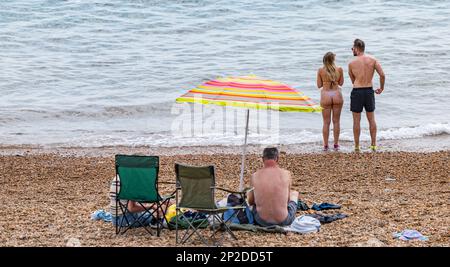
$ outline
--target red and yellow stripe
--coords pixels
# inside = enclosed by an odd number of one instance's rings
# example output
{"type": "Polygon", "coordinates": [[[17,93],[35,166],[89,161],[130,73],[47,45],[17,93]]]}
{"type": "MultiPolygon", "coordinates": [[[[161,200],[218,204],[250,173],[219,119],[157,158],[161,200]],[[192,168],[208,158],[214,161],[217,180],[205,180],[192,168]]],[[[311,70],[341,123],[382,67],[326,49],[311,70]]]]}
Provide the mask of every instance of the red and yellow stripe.
{"type": "Polygon", "coordinates": [[[321,107],[313,103],[311,99],[300,92],[289,86],[276,81],[269,80],[260,78],[256,76],[242,76],[238,77],[227,77],[209,81],[187,92],[187,93],[176,99],[176,102],[183,103],[216,104],[215,105],[262,109],[269,109],[281,111],[298,112],[321,112],[321,107]]]}

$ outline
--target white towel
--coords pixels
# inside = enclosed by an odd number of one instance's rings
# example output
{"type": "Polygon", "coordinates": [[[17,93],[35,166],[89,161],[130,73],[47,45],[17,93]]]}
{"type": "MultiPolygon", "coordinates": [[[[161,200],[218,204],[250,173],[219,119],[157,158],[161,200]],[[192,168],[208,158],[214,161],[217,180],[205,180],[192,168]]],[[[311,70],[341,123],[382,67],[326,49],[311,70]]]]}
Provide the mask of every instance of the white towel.
{"type": "Polygon", "coordinates": [[[310,233],[314,233],[319,231],[321,225],[319,220],[309,216],[302,215],[302,216],[296,218],[290,226],[283,228],[287,231],[299,233],[304,234],[310,233]]]}

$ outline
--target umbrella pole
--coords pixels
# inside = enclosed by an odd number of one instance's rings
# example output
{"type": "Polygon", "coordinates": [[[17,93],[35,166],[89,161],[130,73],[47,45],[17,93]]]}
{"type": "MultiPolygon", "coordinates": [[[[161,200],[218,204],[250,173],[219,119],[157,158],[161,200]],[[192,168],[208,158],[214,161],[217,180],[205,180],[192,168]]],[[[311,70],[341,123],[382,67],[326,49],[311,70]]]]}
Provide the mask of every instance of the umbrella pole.
{"type": "Polygon", "coordinates": [[[249,109],[247,109],[246,118],[246,125],[245,134],[245,138],[242,155],[241,164],[240,181],[239,190],[242,191],[243,189],[243,180],[245,165],[245,160],[247,141],[248,132],[249,118],[249,109]]]}

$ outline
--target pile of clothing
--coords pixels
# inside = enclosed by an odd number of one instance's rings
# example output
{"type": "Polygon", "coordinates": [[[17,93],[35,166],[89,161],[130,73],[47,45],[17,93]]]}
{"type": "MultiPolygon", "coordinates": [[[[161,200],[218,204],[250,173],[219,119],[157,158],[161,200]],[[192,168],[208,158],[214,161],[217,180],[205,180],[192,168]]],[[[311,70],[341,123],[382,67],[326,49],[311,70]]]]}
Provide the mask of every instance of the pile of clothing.
{"type": "MultiPolygon", "coordinates": [[[[287,231],[299,233],[303,234],[319,232],[321,224],[324,224],[349,217],[345,214],[340,213],[329,215],[331,214],[314,213],[310,213],[312,214],[307,214],[297,217],[292,224],[288,227],[283,228],[287,231]]],[[[314,203],[311,208],[303,201],[299,200],[297,206],[298,211],[307,211],[311,210],[317,211],[328,210],[341,209],[340,205],[329,203],[324,203],[318,204],[314,203]]]]}
{"type": "Polygon", "coordinates": [[[393,236],[396,240],[397,239],[404,241],[418,240],[421,241],[428,241],[429,239],[428,237],[423,235],[419,232],[416,230],[406,229],[405,231],[394,233],[393,236]]]}
{"type": "Polygon", "coordinates": [[[333,209],[341,209],[341,206],[336,204],[328,203],[324,203],[318,204],[314,203],[312,207],[310,209],[309,207],[306,203],[300,200],[298,200],[297,205],[297,209],[302,211],[306,211],[312,209],[316,211],[326,210],[333,209]]]}
{"type": "Polygon", "coordinates": [[[177,222],[178,224],[178,228],[181,229],[185,229],[189,228],[189,224],[191,224],[197,228],[206,228],[209,226],[209,222],[207,219],[207,214],[190,210],[185,210],[187,211],[183,211],[177,216],[172,216],[169,221],[169,229],[175,229],[177,222]]]}
{"type": "MultiPolygon", "coordinates": [[[[287,227],[276,226],[270,227],[265,227],[254,225],[254,221],[253,214],[248,206],[246,209],[234,214],[235,210],[228,210],[223,213],[223,217],[225,221],[230,220],[232,223],[230,229],[252,231],[256,232],[260,231],[267,232],[280,232],[312,233],[320,231],[320,225],[349,217],[345,214],[339,213],[330,215],[330,214],[315,213],[307,214],[297,217],[291,225],[287,227]]],[[[172,204],[166,211],[166,219],[169,223],[168,227],[173,230],[178,220],[178,228],[185,229],[189,227],[189,223],[200,228],[205,228],[212,224],[207,218],[207,214],[195,211],[184,209],[180,209],[181,213],[176,217],[176,205],[172,204]]],[[[329,203],[313,204],[311,208],[304,202],[299,200],[297,204],[298,211],[307,211],[312,210],[316,211],[341,209],[340,205],[329,203]]],[[[231,207],[243,204],[244,200],[240,197],[231,193],[228,197],[218,202],[216,206],[221,207],[227,206],[231,207]]],[[[90,216],[94,220],[102,220],[106,222],[111,222],[112,218],[110,213],[103,210],[97,210],[90,216]]]]}

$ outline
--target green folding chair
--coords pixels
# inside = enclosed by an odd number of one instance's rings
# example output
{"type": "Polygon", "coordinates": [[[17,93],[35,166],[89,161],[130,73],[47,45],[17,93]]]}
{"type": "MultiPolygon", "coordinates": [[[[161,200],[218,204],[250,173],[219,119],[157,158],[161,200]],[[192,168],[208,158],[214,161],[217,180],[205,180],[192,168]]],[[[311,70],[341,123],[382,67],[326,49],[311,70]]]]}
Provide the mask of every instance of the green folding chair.
{"type": "Polygon", "coordinates": [[[124,214],[131,214],[133,221],[128,220],[128,216],[122,216],[121,221],[116,224],[116,234],[124,233],[131,228],[142,226],[149,234],[154,235],[150,225],[144,225],[141,219],[145,216],[151,216],[151,219],[156,219],[156,233],[158,237],[163,227],[163,224],[158,211],[165,215],[167,207],[163,209],[164,204],[168,203],[170,199],[174,197],[173,195],[166,197],[161,197],[158,190],[159,157],[155,156],[121,155],[115,155],[115,166],[116,174],[120,181],[120,191],[116,182],[116,215],[119,209],[124,214]],[[145,210],[139,215],[132,213],[128,210],[128,201],[134,201],[145,210]],[[153,203],[156,209],[151,210],[144,205],[153,203]]]}
{"type": "Polygon", "coordinates": [[[228,233],[233,239],[237,240],[237,238],[230,229],[229,225],[236,216],[239,210],[243,210],[247,207],[243,205],[232,207],[228,207],[218,208],[215,201],[215,190],[221,190],[230,193],[240,194],[245,196],[246,192],[238,192],[220,188],[215,186],[215,175],[214,166],[210,166],[198,167],[175,164],[176,178],[176,219],[175,223],[176,233],[176,244],[185,244],[195,233],[205,245],[209,245],[208,241],[212,241],[212,245],[217,246],[223,241],[225,233],[228,233]],[[212,219],[211,234],[209,238],[205,238],[203,234],[200,234],[200,230],[205,230],[200,228],[206,224],[209,224],[210,218],[212,219]],[[183,222],[188,222],[188,227],[185,231],[183,237],[179,238],[179,220],[183,220],[183,222]],[[180,210],[183,209],[191,209],[197,211],[193,218],[183,218],[184,214],[180,210]],[[220,215],[231,208],[236,211],[225,222],[220,215]],[[216,232],[223,230],[222,238],[219,240],[216,239],[216,232]],[[200,213],[206,214],[206,218],[203,219],[203,222],[199,220],[200,213]],[[181,190],[181,200],[179,201],[179,196],[181,190]],[[195,225],[190,222],[196,222],[195,225]]]}

